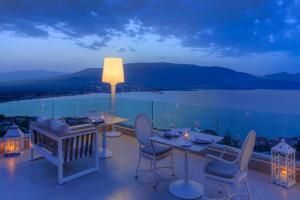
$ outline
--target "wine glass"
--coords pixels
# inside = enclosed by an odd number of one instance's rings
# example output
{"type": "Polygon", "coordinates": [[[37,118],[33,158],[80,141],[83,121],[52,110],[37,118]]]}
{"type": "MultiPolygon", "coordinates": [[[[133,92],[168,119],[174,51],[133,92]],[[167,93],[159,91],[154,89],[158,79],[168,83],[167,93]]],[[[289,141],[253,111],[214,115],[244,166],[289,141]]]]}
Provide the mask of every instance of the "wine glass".
{"type": "Polygon", "coordinates": [[[96,111],[94,110],[90,110],[89,113],[89,117],[88,115],[89,120],[93,123],[96,122],[96,116],[97,118],[96,113],[96,111]]]}
{"type": "Polygon", "coordinates": [[[112,122],[112,118],[113,118],[112,114],[108,111],[109,112],[105,112],[104,117],[104,121],[107,123],[111,123],[112,122]]]}
{"type": "Polygon", "coordinates": [[[101,112],[100,115],[100,117],[102,121],[105,121],[105,112],[101,112]]]}
{"type": "Polygon", "coordinates": [[[198,133],[200,132],[200,122],[198,121],[194,121],[193,126],[194,124],[194,131],[198,133]]]}
{"type": "Polygon", "coordinates": [[[170,126],[171,130],[175,130],[176,128],[176,124],[174,123],[170,123],[170,126]]]}

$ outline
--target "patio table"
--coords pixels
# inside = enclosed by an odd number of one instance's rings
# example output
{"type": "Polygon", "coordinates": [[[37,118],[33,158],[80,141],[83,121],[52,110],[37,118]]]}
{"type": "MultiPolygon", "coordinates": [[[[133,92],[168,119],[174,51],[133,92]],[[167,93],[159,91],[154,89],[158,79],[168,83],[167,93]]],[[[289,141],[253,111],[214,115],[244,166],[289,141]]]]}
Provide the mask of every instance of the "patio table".
{"type": "Polygon", "coordinates": [[[102,128],[102,146],[103,147],[99,148],[99,157],[104,159],[112,156],[112,152],[111,151],[107,149],[107,144],[106,131],[106,127],[109,126],[116,124],[123,123],[128,121],[128,119],[116,116],[112,116],[111,120],[109,121],[105,121],[105,122],[100,124],[96,124],[96,126],[98,129],[102,128]]]}
{"type": "Polygon", "coordinates": [[[183,138],[182,136],[176,137],[166,137],[161,134],[156,134],[149,138],[151,142],[163,144],[184,151],[184,180],[178,180],[174,181],[169,185],[169,189],[170,193],[177,197],[184,199],[193,199],[198,198],[203,196],[203,186],[199,183],[190,179],[188,172],[188,153],[191,152],[198,153],[209,147],[210,145],[221,141],[224,137],[210,135],[202,133],[189,132],[190,140],[193,140],[196,136],[200,136],[206,139],[213,139],[213,142],[210,144],[201,144],[195,143],[191,141],[191,146],[182,146],[183,138]]]}

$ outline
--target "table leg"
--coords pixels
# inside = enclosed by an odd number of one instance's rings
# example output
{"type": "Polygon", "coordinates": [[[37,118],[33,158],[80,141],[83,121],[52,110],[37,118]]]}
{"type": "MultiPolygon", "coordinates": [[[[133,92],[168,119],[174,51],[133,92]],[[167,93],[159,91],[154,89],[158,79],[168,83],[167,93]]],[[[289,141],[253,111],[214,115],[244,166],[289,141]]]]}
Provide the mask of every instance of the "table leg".
{"type": "Polygon", "coordinates": [[[184,179],[182,180],[178,180],[173,182],[169,185],[169,189],[170,193],[177,197],[184,199],[193,199],[198,198],[203,196],[203,186],[200,184],[196,182],[189,179],[188,168],[188,152],[189,151],[185,150],[184,167],[185,168],[184,179]]]}
{"type": "Polygon", "coordinates": [[[106,133],[106,137],[111,138],[119,137],[123,135],[122,134],[120,131],[116,131],[115,125],[112,125],[112,130],[106,133]]]}
{"type": "Polygon", "coordinates": [[[106,127],[104,126],[102,126],[102,133],[103,133],[102,137],[103,135],[102,140],[102,148],[99,148],[99,152],[100,158],[104,158],[102,159],[108,158],[112,156],[112,152],[111,151],[107,149],[107,144],[106,131],[106,127]]]}
{"type": "Polygon", "coordinates": [[[184,166],[185,170],[184,177],[185,182],[188,182],[189,178],[188,169],[188,152],[187,151],[183,152],[185,153],[184,159],[185,159],[184,163],[185,167],[184,166]]]}

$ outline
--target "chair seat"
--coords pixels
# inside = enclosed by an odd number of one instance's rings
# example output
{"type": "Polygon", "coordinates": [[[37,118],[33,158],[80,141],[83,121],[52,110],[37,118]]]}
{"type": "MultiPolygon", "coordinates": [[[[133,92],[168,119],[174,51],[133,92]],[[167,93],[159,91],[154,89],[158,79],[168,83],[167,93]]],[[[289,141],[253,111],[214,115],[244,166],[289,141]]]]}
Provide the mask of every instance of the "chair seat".
{"type": "Polygon", "coordinates": [[[218,160],[213,160],[215,161],[210,162],[207,166],[205,170],[206,173],[209,174],[220,177],[225,178],[231,179],[232,178],[236,175],[239,169],[237,165],[235,164],[231,164],[223,162],[218,160]]]}
{"type": "Polygon", "coordinates": [[[157,156],[162,155],[172,150],[172,148],[166,146],[155,144],[154,144],[151,146],[152,145],[148,145],[141,148],[141,151],[146,154],[154,156],[155,155],[157,156]],[[152,146],[154,147],[152,149],[152,146]],[[153,151],[154,149],[154,153],[153,151]]]}

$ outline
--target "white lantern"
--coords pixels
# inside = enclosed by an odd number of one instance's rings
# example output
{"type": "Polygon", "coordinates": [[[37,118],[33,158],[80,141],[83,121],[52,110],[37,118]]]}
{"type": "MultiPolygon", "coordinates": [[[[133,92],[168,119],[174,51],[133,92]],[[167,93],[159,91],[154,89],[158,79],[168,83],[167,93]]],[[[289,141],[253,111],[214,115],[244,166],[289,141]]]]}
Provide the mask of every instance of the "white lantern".
{"type": "Polygon", "coordinates": [[[12,125],[7,132],[4,137],[5,144],[4,148],[5,152],[5,156],[15,155],[19,155],[23,150],[24,148],[24,134],[19,128],[17,125],[12,125]]]}
{"type": "Polygon", "coordinates": [[[282,186],[288,188],[296,183],[295,176],[296,176],[295,171],[295,150],[282,139],[278,144],[271,148],[271,162],[272,182],[274,183],[282,186]]]}

